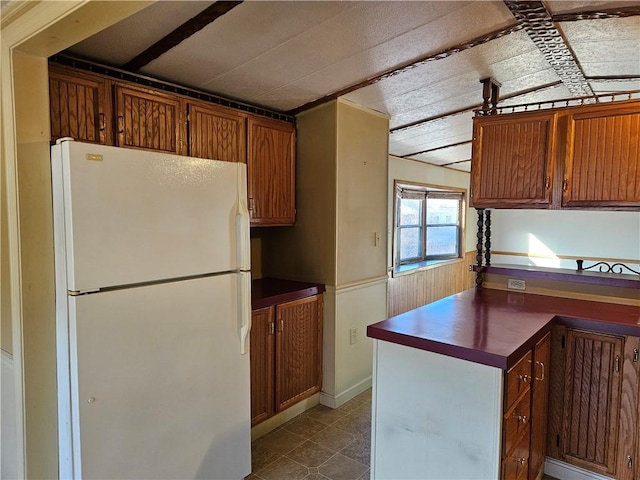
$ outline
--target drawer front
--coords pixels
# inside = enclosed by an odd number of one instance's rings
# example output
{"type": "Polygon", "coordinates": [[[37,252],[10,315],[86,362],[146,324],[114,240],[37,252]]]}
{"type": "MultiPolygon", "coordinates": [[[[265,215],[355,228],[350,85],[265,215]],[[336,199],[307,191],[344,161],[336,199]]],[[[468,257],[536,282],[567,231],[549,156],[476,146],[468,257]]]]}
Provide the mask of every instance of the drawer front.
{"type": "Polygon", "coordinates": [[[524,480],[528,478],[529,456],[529,452],[530,438],[528,432],[519,441],[510,455],[503,458],[502,471],[502,480],[524,480]]]}
{"type": "Polygon", "coordinates": [[[532,353],[529,351],[518,363],[507,372],[506,391],[505,410],[508,410],[518,398],[522,392],[530,387],[532,378],[531,374],[532,368],[532,353]]]}
{"type": "Polygon", "coordinates": [[[528,390],[524,395],[504,416],[503,424],[504,430],[503,455],[507,455],[511,451],[518,440],[523,434],[529,430],[531,417],[531,396],[528,390]]]}

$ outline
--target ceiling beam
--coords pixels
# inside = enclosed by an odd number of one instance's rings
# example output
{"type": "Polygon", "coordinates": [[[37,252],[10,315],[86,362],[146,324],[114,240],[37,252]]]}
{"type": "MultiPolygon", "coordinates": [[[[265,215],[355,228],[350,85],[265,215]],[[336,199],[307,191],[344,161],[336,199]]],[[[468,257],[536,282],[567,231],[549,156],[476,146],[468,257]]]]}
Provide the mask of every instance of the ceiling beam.
{"type": "Polygon", "coordinates": [[[531,39],[551,66],[572,95],[585,97],[594,95],[577,60],[567,45],[554,23],[551,15],[544,5],[542,1],[529,1],[525,2],[510,0],[504,0],[505,4],[525,30],[531,39]]]}
{"type": "Polygon", "coordinates": [[[432,61],[443,59],[476,46],[481,45],[510,34],[523,28],[520,24],[516,24],[503,28],[499,29],[487,34],[473,39],[469,41],[441,51],[434,54],[427,55],[385,71],[373,77],[371,77],[361,82],[347,87],[302,105],[285,113],[292,115],[296,115],[311,108],[359,89],[412,70],[432,61]]]}
{"type": "Polygon", "coordinates": [[[217,1],[189,20],[184,23],[162,38],[122,66],[123,69],[132,72],[136,72],[149,63],[205,27],[243,2],[241,1],[217,1]]]}
{"type": "Polygon", "coordinates": [[[464,141],[446,145],[444,145],[428,149],[412,153],[403,155],[401,155],[401,158],[405,158],[413,156],[432,152],[449,148],[455,147],[472,143],[472,140],[464,141]]]}
{"type": "Polygon", "coordinates": [[[552,15],[552,22],[564,22],[584,20],[595,20],[615,18],[620,18],[640,15],[640,6],[631,6],[615,9],[608,9],[596,11],[587,11],[552,15]]]}

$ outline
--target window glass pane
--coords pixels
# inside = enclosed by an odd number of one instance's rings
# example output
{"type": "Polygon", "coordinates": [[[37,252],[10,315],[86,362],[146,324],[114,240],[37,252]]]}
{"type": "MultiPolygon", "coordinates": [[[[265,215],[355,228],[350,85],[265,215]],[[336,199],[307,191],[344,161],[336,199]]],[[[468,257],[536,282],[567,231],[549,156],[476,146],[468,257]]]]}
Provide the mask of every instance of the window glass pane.
{"type": "Polygon", "coordinates": [[[437,227],[427,227],[427,256],[446,255],[458,256],[458,228],[454,226],[449,226],[437,227]]]}
{"type": "Polygon", "coordinates": [[[422,200],[418,199],[400,199],[400,225],[420,225],[422,200]]]}
{"type": "Polygon", "coordinates": [[[400,253],[400,260],[402,261],[408,259],[416,258],[421,256],[421,227],[409,227],[399,229],[400,253]]]}
{"type": "Polygon", "coordinates": [[[459,208],[460,200],[455,199],[427,198],[427,224],[459,224],[459,208]]]}

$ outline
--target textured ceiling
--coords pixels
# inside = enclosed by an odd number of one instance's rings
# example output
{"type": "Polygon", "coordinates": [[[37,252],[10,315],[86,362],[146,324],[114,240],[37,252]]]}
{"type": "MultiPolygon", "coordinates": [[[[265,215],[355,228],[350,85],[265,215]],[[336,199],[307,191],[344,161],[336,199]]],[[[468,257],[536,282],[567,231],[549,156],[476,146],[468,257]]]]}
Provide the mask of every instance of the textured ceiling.
{"type": "MultiPolygon", "coordinates": [[[[543,53],[545,41],[534,41],[522,19],[518,20],[513,5],[521,2],[485,1],[244,1],[141,67],[138,73],[280,111],[295,111],[337,96],[390,115],[390,154],[469,171],[470,165],[473,109],[482,103],[481,79],[491,77],[501,84],[500,104],[515,104],[571,97],[571,91],[560,77],[552,55],[543,53]]],[[[565,53],[594,93],[640,90],[640,2],[563,1],[523,2],[539,6],[552,23],[546,24],[557,33],[555,41],[567,46],[565,53]],[[627,17],[574,20],[577,13],[608,12],[625,8],[627,17]]],[[[66,53],[121,68],[142,52],[215,2],[161,1],[69,49],[66,53]]]]}

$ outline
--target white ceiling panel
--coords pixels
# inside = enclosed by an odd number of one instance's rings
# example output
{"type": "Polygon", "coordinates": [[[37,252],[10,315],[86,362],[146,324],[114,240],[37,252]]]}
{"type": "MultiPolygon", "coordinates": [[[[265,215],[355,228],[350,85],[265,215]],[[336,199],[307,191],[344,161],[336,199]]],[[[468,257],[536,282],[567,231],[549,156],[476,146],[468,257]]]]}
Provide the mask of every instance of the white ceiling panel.
{"type": "Polygon", "coordinates": [[[159,1],[120,22],[77,44],[69,49],[72,54],[100,60],[101,62],[113,65],[122,65],[129,61],[180,25],[196,15],[213,3],[213,1],[159,1]]]}
{"type": "Polygon", "coordinates": [[[617,19],[589,20],[577,22],[566,22],[561,25],[562,30],[570,43],[573,51],[586,76],[607,76],[612,71],[622,75],[640,75],[640,17],[629,17],[617,19]]]}
{"type": "MultiPolygon", "coordinates": [[[[277,2],[244,2],[158,58],[142,69],[146,74],[175,79],[193,87],[202,88],[206,83],[255,61],[284,44],[290,42],[345,10],[353,7],[352,2],[326,2],[322,1],[300,2],[277,2]]],[[[242,84],[262,84],[255,87],[260,91],[271,83],[262,73],[256,76],[256,71],[251,71],[248,76],[241,79],[242,84]]],[[[281,68],[283,63],[292,63],[283,57],[278,62],[281,68]]],[[[218,91],[218,93],[234,96],[233,92],[218,91]]]]}
{"type": "Polygon", "coordinates": [[[466,172],[470,172],[471,170],[471,162],[469,159],[468,161],[460,162],[453,164],[447,165],[446,169],[447,168],[450,168],[466,172]]]}

